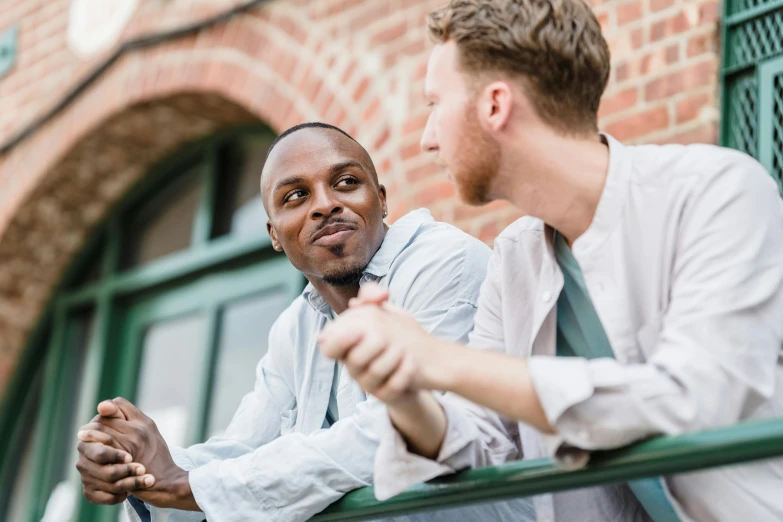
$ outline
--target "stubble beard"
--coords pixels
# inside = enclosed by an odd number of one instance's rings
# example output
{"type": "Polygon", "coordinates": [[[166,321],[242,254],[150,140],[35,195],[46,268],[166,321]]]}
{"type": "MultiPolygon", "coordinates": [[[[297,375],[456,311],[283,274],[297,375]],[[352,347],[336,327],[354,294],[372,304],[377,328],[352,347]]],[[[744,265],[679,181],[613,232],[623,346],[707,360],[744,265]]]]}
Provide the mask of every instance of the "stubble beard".
{"type": "Polygon", "coordinates": [[[490,194],[492,183],[498,173],[500,165],[500,145],[481,128],[478,122],[474,102],[466,105],[462,128],[462,132],[458,142],[458,147],[461,152],[452,164],[452,175],[455,181],[461,199],[469,205],[480,206],[493,200],[490,194]]]}

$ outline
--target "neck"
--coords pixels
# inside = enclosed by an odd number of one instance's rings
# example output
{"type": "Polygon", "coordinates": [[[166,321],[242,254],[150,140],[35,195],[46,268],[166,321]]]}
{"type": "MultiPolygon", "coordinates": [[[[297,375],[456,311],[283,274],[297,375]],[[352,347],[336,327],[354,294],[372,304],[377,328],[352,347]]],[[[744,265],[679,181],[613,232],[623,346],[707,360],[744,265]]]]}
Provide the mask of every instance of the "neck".
{"type": "Polygon", "coordinates": [[[506,169],[502,168],[499,177],[499,193],[505,193],[508,200],[526,214],[540,219],[563,235],[570,245],[588,229],[593,220],[605,183],[609,162],[608,148],[601,141],[597,134],[581,138],[567,137],[549,131],[515,140],[510,147],[506,169]],[[525,180],[520,181],[519,165],[526,165],[525,180]]]}
{"type": "Polygon", "coordinates": [[[314,287],[336,313],[339,314],[348,309],[348,303],[350,299],[357,296],[360,288],[358,284],[341,287],[336,287],[328,284],[322,280],[313,278],[308,278],[314,287]]]}

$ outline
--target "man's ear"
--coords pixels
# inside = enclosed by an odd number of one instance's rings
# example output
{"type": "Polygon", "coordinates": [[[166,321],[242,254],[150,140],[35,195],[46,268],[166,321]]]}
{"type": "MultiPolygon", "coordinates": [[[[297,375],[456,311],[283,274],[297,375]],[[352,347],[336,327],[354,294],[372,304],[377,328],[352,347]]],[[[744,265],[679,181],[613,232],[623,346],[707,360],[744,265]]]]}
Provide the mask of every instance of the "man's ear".
{"type": "Polygon", "coordinates": [[[381,201],[382,209],[382,213],[385,218],[388,214],[387,201],[386,202],[387,193],[386,189],[384,185],[379,185],[379,196],[381,201]]]}
{"type": "Polygon", "coordinates": [[[504,81],[498,81],[488,84],[482,91],[476,104],[478,113],[478,118],[479,122],[486,130],[495,131],[499,131],[505,128],[509,121],[511,114],[514,98],[514,94],[509,84],[504,81]]]}
{"type": "Polygon", "coordinates": [[[283,251],[281,244],[279,243],[277,235],[275,230],[271,223],[271,221],[267,221],[267,230],[271,239],[272,239],[272,243],[274,250],[279,252],[283,251]]]}

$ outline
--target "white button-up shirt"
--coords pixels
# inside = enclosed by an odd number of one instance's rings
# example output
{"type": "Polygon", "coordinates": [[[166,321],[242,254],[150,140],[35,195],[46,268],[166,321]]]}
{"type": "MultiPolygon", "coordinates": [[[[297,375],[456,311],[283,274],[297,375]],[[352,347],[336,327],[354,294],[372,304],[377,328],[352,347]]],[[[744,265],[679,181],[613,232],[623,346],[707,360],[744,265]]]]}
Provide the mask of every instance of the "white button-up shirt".
{"type": "MultiPolygon", "coordinates": [[[[744,420],[783,417],[783,206],[776,184],[756,161],[739,152],[708,145],[626,147],[607,135],[611,167],[592,225],[573,245],[573,252],[582,269],[586,285],[617,359],[556,358],[556,300],[564,281],[554,255],[552,230],[530,217],[514,222],[497,238],[469,344],[528,358],[530,374],[548,419],[558,435],[542,436],[528,425],[507,422],[496,414],[450,394],[441,399],[448,417],[447,435],[437,462],[410,455],[388,421],[376,464],[376,492],[382,499],[412,484],[457,469],[499,464],[519,454],[512,448],[518,445],[526,458],[555,456],[562,465],[583,466],[592,450],[617,448],[654,435],[672,435],[735,424],[744,420]]],[[[710,521],[783,521],[783,458],[666,477],[669,497],[683,520],[710,521]]],[[[617,485],[536,497],[539,520],[578,521],[642,520],[646,517],[625,485],[617,485]]]]}
{"type": "MultiPolygon", "coordinates": [[[[225,434],[189,448],[171,448],[176,463],[189,472],[190,487],[204,514],[167,509],[149,508],[138,501],[126,503],[128,515],[135,521],[169,522],[202,521],[205,517],[211,522],[243,522],[260,521],[293,522],[307,520],[349,491],[372,484],[374,458],[378,444],[377,421],[386,419],[385,406],[376,399],[367,397],[345,371],[341,374],[337,398],[341,418],[328,429],[323,429],[335,373],[335,362],[323,356],[317,346],[317,336],[332,315],[332,309],[310,284],[274,324],[269,335],[269,351],[257,367],[255,388],[243,399],[225,434]]],[[[390,227],[380,248],[365,269],[360,284],[371,280],[389,288],[392,302],[411,311],[428,331],[451,340],[467,342],[491,251],[486,245],[452,226],[434,221],[428,210],[422,209],[405,215],[390,227]]],[[[484,506],[474,506],[396,518],[400,522],[472,522],[482,520],[533,520],[532,504],[526,498],[484,506]]]]}

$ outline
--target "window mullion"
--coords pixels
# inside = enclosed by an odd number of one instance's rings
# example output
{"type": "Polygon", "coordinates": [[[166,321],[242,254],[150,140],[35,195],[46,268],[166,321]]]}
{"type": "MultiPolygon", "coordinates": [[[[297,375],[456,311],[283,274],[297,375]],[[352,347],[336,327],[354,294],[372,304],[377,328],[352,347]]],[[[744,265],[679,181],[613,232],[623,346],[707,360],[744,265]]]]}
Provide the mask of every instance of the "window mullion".
{"type": "Polygon", "coordinates": [[[199,377],[203,385],[200,389],[196,405],[196,413],[190,436],[190,442],[195,443],[203,441],[207,434],[210,405],[215,374],[215,369],[219,352],[220,322],[221,309],[217,304],[213,302],[206,311],[208,323],[204,342],[207,343],[203,365],[199,377]]]}
{"type": "Polygon", "coordinates": [[[203,163],[201,175],[202,179],[202,190],[201,197],[192,233],[191,242],[192,246],[197,247],[205,244],[209,242],[211,235],[215,210],[218,167],[218,158],[217,149],[218,145],[213,144],[208,150],[206,157],[203,163]]]}

